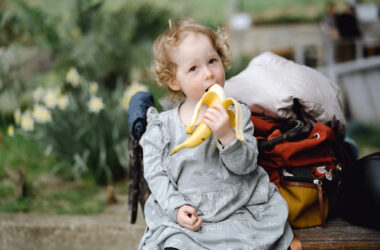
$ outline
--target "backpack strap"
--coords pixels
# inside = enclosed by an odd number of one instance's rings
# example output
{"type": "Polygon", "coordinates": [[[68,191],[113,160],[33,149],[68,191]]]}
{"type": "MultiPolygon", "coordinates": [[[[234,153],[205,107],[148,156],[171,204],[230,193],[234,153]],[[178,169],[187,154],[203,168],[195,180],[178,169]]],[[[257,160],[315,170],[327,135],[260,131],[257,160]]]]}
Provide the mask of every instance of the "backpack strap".
{"type": "Polygon", "coordinates": [[[270,140],[260,140],[258,141],[258,145],[259,151],[274,147],[276,145],[285,141],[290,140],[300,135],[301,132],[304,127],[305,126],[303,122],[299,120],[293,120],[290,122],[292,126],[293,124],[293,128],[289,130],[277,137],[270,140]]]}

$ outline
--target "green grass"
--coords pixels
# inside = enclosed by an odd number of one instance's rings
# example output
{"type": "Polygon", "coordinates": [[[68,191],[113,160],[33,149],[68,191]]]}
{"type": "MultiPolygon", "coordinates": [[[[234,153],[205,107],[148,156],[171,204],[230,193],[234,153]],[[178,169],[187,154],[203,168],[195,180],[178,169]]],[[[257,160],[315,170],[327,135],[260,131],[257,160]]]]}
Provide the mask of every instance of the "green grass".
{"type": "Polygon", "coordinates": [[[17,178],[18,173],[19,171],[25,174],[27,181],[31,182],[42,173],[50,171],[52,166],[58,163],[51,157],[45,157],[43,154],[43,148],[31,139],[27,139],[20,135],[16,135],[13,137],[3,135],[0,141],[0,185],[6,181],[7,185],[10,185],[12,179],[17,178]]]}
{"type": "Polygon", "coordinates": [[[101,187],[90,187],[92,186],[78,189],[58,191],[52,192],[42,200],[39,202],[41,210],[39,212],[50,213],[52,212],[60,214],[92,214],[101,212],[105,206],[105,200],[102,200],[99,195],[101,192],[101,187]]]}
{"type": "MultiPolygon", "coordinates": [[[[32,140],[19,135],[12,137],[2,135],[0,142],[0,211],[5,212],[20,212],[39,213],[62,214],[92,214],[102,212],[106,206],[106,194],[105,187],[97,186],[92,177],[86,177],[80,181],[75,181],[68,172],[60,171],[52,172],[57,165],[58,161],[53,157],[44,155],[43,148],[32,140]],[[26,194],[23,198],[21,195],[21,187],[17,183],[19,179],[19,172],[24,173],[26,184],[26,194]]],[[[118,192],[126,192],[125,182],[115,185],[122,185],[123,189],[118,192]]]]}
{"type": "Polygon", "coordinates": [[[15,199],[8,201],[10,202],[1,203],[0,206],[0,211],[3,212],[8,212],[12,213],[17,212],[25,212],[29,211],[32,204],[31,200],[27,198],[17,198],[15,199]]]}
{"type": "Polygon", "coordinates": [[[9,197],[13,195],[15,191],[15,189],[12,185],[8,184],[4,184],[0,186],[0,197],[9,197]]]}
{"type": "Polygon", "coordinates": [[[102,212],[106,205],[105,198],[100,196],[101,192],[100,187],[84,187],[79,190],[66,190],[51,192],[47,192],[50,194],[40,194],[40,191],[36,192],[32,197],[25,197],[27,198],[18,197],[8,200],[2,201],[0,196],[0,211],[5,212],[24,212],[44,214],[94,214],[102,212]]]}

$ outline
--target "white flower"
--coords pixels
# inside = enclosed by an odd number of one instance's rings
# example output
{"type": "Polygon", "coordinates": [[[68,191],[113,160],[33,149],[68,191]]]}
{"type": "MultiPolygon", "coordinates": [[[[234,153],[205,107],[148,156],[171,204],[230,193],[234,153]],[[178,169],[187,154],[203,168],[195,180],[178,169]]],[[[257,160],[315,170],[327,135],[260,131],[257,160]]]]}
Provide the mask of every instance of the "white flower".
{"type": "Polygon", "coordinates": [[[7,129],[7,131],[8,135],[12,137],[13,135],[14,137],[14,126],[13,125],[9,125],[7,129]]]}
{"type": "Polygon", "coordinates": [[[43,123],[50,122],[52,120],[50,111],[46,109],[42,111],[41,114],[41,122],[43,123]]]}
{"type": "Polygon", "coordinates": [[[57,104],[57,100],[58,98],[57,93],[58,95],[59,91],[51,89],[50,89],[46,91],[44,98],[44,102],[46,106],[50,108],[54,108],[57,104]]]}
{"type": "Polygon", "coordinates": [[[16,124],[20,124],[21,117],[21,113],[19,109],[17,109],[14,113],[14,119],[16,124]]]}
{"type": "Polygon", "coordinates": [[[51,121],[52,120],[50,111],[45,107],[40,105],[35,105],[32,113],[35,120],[40,123],[46,123],[51,121]]]}
{"type": "Polygon", "coordinates": [[[34,127],[34,121],[30,113],[28,112],[21,114],[21,128],[26,131],[33,131],[34,127]]]}
{"type": "Polygon", "coordinates": [[[74,87],[78,87],[80,82],[80,76],[76,69],[74,68],[70,68],[68,72],[66,74],[66,81],[72,85],[74,87]]]}
{"type": "Polygon", "coordinates": [[[104,104],[102,99],[98,97],[94,96],[92,96],[88,103],[88,105],[90,112],[98,113],[98,112],[104,108],[104,104]]]}
{"type": "Polygon", "coordinates": [[[134,82],[124,91],[124,93],[121,102],[123,109],[127,110],[129,106],[129,103],[133,95],[140,91],[146,91],[148,90],[147,86],[144,85],[140,83],[134,82]]]}
{"type": "Polygon", "coordinates": [[[44,93],[44,89],[40,87],[39,87],[33,91],[33,99],[37,102],[42,100],[44,93]]]}
{"type": "Polygon", "coordinates": [[[61,110],[65,110],[69,103],[69,100],[67,95],[62,95],[58,97],[58,103],[57,101],[58,106],[61,110]]]}
{"type": "Polygon", "coordinates": [[[89,87],[89,93],[93,95],[96,94],[96,93],[98,89],[98,84],[96,82],[92,82],[89,87]]]}
{"type": "Polygon", "coordinates": [[[56,88],[53,90],[57,98],[62,95],[61,93],[61,89],[57,88],[56,88]]]}

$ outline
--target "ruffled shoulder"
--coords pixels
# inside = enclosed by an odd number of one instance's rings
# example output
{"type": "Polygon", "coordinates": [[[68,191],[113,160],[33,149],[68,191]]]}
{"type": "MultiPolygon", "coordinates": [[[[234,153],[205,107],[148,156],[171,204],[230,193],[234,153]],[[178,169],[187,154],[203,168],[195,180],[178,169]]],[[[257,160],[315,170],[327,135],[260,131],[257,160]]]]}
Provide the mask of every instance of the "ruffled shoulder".
{"type": "Polygon", "coordinates": [[[159,113],[155,107],[149,107],[147,111],[147,123],[149,127],[149,124],[156,122],[159,122],[159,113]]]}
{"type": "Polygon", "coordinates": [[[164,151],[162,152],[166,154],[168,150],[168,146],[170,142],[170,137],[167,129],[164,125],[163,119],[161,114],[158,112],[156,108],[152,107],[150,107],[147,111],[147,127],[145,132],[140,141],[140,144],[143,148],[149,144],[149,145],[154,146],[157,150],[158,148],[164,151]]]}

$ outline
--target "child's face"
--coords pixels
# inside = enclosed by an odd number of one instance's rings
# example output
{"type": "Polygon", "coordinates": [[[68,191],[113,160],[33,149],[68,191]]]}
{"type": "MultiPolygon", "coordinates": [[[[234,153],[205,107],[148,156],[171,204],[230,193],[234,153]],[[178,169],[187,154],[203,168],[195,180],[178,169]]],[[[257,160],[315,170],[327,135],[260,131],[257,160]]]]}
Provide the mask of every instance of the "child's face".
{"type": "Polygon", "coordinates": [[[180,90],[186,95],[186,101],[198,102],[207,89],[216,82],[224,88],[225,76],[223,63],[217,52],[213,47],[208,37],[200,33],[189,33],[178,47],[174,49],[171,54],[172,58],[176,64],[177,68],[175,81],[169,85],[174,90],[180,90]]]}

